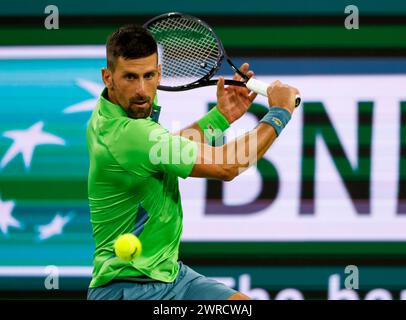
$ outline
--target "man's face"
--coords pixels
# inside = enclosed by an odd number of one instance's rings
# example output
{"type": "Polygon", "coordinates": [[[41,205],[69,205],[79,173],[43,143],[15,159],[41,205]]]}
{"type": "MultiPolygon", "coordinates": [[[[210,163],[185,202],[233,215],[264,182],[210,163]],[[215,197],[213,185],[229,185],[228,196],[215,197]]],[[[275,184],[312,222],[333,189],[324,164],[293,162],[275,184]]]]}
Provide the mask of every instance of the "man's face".
{"type": "Polygon", "coordinates": [[[116,59],[114,71],[107,69],[102,70],[103,81],[108,89],[110,98],[112,102],[121,106],[131,118],[145,118],[151,115],[152,105],[161,77],[161,67],[157,63],[157,55],[156,53],[144,58],[130,59],[126,59],[119,57],[116,59]]]}

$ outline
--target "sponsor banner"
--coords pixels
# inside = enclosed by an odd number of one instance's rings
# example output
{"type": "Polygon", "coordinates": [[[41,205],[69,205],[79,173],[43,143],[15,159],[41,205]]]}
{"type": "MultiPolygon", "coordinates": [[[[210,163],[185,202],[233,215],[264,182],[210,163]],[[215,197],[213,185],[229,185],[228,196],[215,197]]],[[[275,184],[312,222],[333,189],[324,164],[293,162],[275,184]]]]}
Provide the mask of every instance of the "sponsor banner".
{"type": "MultiPolygon", "coordinates": [[[[202,274],[218,281],[247,295],[256,300],[305,300],[310,299],[333,300],[406,300],[405,266],[360,266],[354,265],[332,266],[324,265],[300,266],[294,265],[272,266],[257,265],[241,266],[221,266],[214,264],[209,266],[190,265],[193,269],[202,274]]],[[[28,296],[34,290],[39,295],[56,293],[60,296],[76,290],[79,297],[84,299],[91,276],[91,267],[44,266],[29,268],[15,268],[9,271],[4,268],[0,268],[0,288],[7,289],[10,296],[15,291],[24,290],[24,294],[28,296]]]]}
{"type": "Polygon", "coordinates": [[[302,300],[311,299],[334,300],[406,300],[406,292],[403,274],[405,267],[358,267],[353,265],[343,267],[313,266],[304,268],[292,266],[276,267],[230,267],[217,269],[210,267],[197,268],[197,270],[212,274],[214,279],[242,292],[257,300],[302,300]]]}
{"type": "MultiPolygon", "coordinates": [[[[183,241],[256,241],[260,242],[291,241],[406,241],[406,216],[406,75],[382,74],[384,62],[369,64],[379,69],[379,75],[336,74],[332,75],[294,75],[294,69],[300,70],[310,62],[302,59],[278,60],[288,74],[272,74],[273,59],[253,60],[253,65],[264,66],[257,74],[258,79],[269,82],[278,79],[300,88],[303,101],[285,130],[258,164],[230,182],[190,178],[180,181],[184,216],[183,241]]],[[[57,48],[1,48],[0,53],[0,92],[2,99],[0,110],[0,248],[3,253],[1,265],[91,265],[93,245],[87,200],[88,160],[85,137],[87,122],[103,87],[99,71],[105,64],[99,47],[71,47],[62,52],[57,48]]],[[[162,106],[160,122],[172,132],[193,123],[215,104],[216,90],[214,86],[180,93],[159,92],[159,102],[162,106]]],[[[260,117],[267,112],[267,100],[259,96],[250,112],[233,124],[226,134],[226,142],[256,126],[260,117]]],[[[314,61],[316,70],[332,67],[337,74],[337,60],[314,61]]],[[[346,74],[351,70],[352,58],[346,65],[346,74]]],[[[392,69],[394,60],[389,61],[392,69]]]]}
{"type": "MultiPolygon", "coordinates": [[[[263,76],[259,79],[271,83],[275,78],[300,88],[304,103],[296,111],[288,126],[259,163],[232,181],[224,183],[195,179],[188,179],[181,182],[185,219],[184,240],[261,240],[265,241],[296,240],[405,240],[406,215],[405,162],[404,145],[406,98],[404,87],[406,76],[381,75],[377,76],[355,75],[329,76],[275,76],[269,77],[263,76]]],[[[164,125],[181,128],[200,116],[214,100],[215,91],[212,87],[177,94],[169,93],[160,94],[160,101],[165,107],[161,120],[164,125]]],[[[248,114],[236,122],[229,131],[226,142],[256,126],[259,112],[248,114]]],[[[256,102],[266,111],[267,101],[260,96],[256,102]]]]}

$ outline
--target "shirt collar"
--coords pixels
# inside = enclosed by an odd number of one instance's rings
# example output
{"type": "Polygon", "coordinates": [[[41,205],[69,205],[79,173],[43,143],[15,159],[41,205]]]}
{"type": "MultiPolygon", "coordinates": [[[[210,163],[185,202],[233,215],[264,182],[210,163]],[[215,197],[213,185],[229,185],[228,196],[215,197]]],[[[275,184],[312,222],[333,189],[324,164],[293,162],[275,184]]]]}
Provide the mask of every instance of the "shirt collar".
{"type": "Polygon", "coordinates": [[[125,111],[122,107],[118,105],[113,103],[106,98],[107,94],[107,88],[104,88],[99,98],[98,103],[100,107],[101,113],[105,116],[109,118],[114,118],[121,117],[123,116],[128,117],[127,113],[125,111]]]}
{"type": "MultiPolygon", "coordinates": [[[[127,113],[125,111],[122,107],[118,105],[113,103],[107,99],[107,88],[104,88],[99,98],[98,103],[99,107],[100,105],[101,114],[109,118],[115,118],[125,116],[123,117],[128,117],[127,113]]],[[[156,100],[154,100],[154,102],[152,106],[152,112],[151,116],[147,117],[146,119],[152,120],[156,122],[158,122],[159,114],[160,116],[161,107],[156,104],[156,100]]]]}

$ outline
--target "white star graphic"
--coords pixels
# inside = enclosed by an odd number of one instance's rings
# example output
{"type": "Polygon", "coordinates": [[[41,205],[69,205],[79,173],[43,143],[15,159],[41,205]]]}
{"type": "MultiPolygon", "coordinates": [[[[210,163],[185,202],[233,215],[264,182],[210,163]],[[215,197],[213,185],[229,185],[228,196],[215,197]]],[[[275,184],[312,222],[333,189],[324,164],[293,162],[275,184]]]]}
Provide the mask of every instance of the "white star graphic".
{"type": "Polygon", "coordinates": [[[44,124],[42,121],[36,123],[29,128],[25,130],[19,130],[7,131],[2,135],[15,141],[8,150],[2,160],[0,164],[1,168],[5,167],[17,154],[22,153],[23,158],[26,169],[30,167],[33,154],[34,150],[38,145],[45,144],[50,144],[65,145],[65,141],[59,137],[46,132],[42,131],[44,124]]]}
{"type": "Polygon", "coordinates": [[[74,113],[79,112],[92,111],[96,105],[98,99],[100,94],[104,87],[104,85],[90,81],[82,79],[77,79],[76,84],[80,87],[84,89],[94,96],[94,98],[89,99],[70,106],[64,109],[63,112],[66,113],[74,113]]]}
{"type": "Polygon", "coordinates": [[[73,218],[74,214],[75,213],[71,212],[65,216],[61,216],[58,212],[50,223],[46,225],[42,225],[37,227],[39,234],[38,239],[40,240],[44,240],[56,235],[61,234],[63,233],[63,229],[66,224],[73,218]]]}
{"type": "Polygon", "coordinates": [[[8,228],[10,227],[21,228],[21,223],[12,216],[12,212],[15,205],[15,201],[2,201],[0,198],[0,228],[3,234],[7,235],[8,233],[8,228]]]}

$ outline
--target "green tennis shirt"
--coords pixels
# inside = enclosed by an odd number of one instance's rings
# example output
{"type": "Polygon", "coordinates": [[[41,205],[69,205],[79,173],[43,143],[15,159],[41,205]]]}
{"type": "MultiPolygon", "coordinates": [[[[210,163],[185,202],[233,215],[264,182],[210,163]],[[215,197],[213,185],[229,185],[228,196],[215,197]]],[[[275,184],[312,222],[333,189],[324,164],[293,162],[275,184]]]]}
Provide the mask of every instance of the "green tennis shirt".
{"type": "Polygon", "coordinates": [[[114,279],[140,277],[146,277],[165,282],[174,282],[178,272],[178,257],[179,245],[182,232],[182,212],[181,199],[178,187],[178,177],[186,178],[190,173],[197,158],[197,146],[195,142],[179,136],[172,135],[150,117],[143,119],[131,119],[120,106],[112,103],[106,99],[106,88],[99,99],[87,127],[87,143],[90,160],[88,183],[88,195],[95,248],[94,257],[94,266],[90,288],[102,286],[114,279]],[[132,233],[138,236],[143,246],[141,255],[132,261],[125,261],[117,257],[114,252],[114,243],[118,236],[127,233],[132,233]]]}

